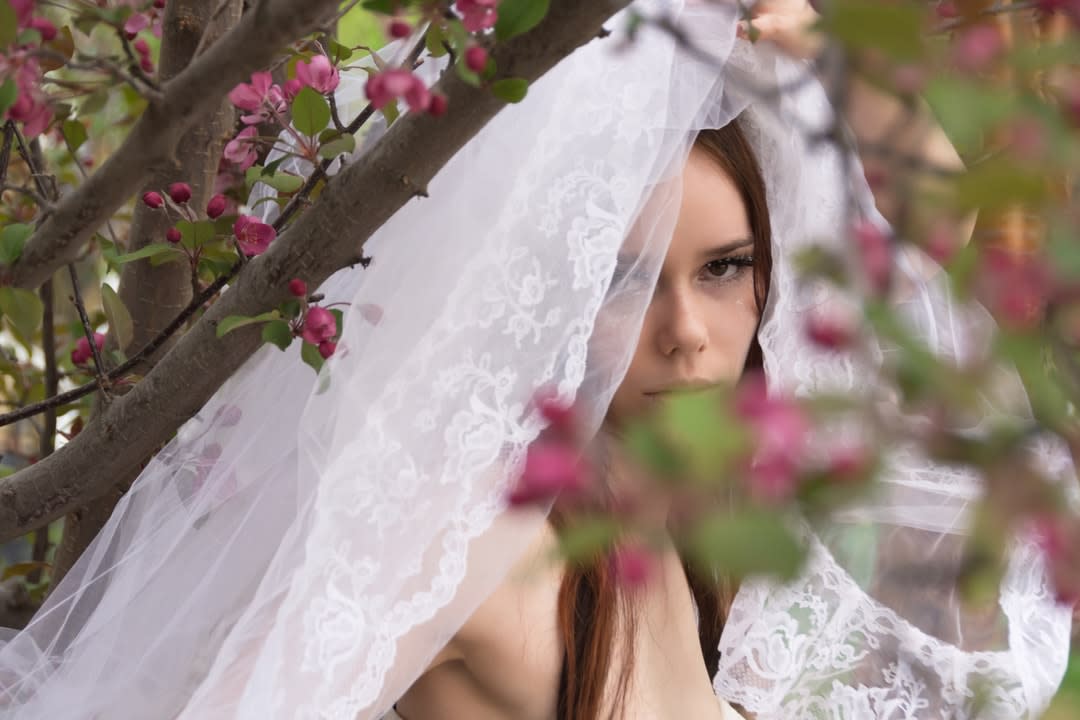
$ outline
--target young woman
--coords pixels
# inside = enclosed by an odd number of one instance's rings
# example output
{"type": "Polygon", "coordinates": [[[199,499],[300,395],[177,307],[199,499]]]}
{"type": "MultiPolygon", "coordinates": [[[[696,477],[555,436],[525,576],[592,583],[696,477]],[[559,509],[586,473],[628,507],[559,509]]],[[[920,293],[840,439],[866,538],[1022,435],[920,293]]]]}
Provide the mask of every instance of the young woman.
{"type": "MultiPolygon", "coordinates": [[[[405,720],[510,719],[695,718],[702,720],[738,717],[713,691],[711,679],[717,670],[719,639],[730,599],[715,582],[693,575],[674,551],[663,554],[655,580],[639,595],[622,591],[604,561],[584,567],[545,567],[558,548],[550,525],[499,589],[484,602],[397,705],[397,715],[405,720]]],[[[700,132],[683,170],[681,207],[627,374],[615,392],[605,424],[610,426],[646,412],[666,393],[736,381],[746,366],[761,368],[761,352],[754,339],[767,294],[771,265],[770,228],[764,180],[752,150],[736,121],[720,129],[700,132]]],[[[605,468],[603,481],[616,493],[624,468],[617,461],[605,468]]],[[[655,521],[662,526],[662,510],[655,521]]]]}

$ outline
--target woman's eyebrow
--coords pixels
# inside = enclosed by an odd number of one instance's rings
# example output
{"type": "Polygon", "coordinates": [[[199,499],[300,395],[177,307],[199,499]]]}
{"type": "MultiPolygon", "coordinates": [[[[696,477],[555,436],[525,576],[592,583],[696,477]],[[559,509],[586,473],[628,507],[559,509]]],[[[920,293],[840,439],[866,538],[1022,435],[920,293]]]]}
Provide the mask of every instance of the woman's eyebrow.
{"type": "Polygon", "coordinates": [[[715,258],[722,257],[742,248],[755,245],[753,238],[743,238],[721,245],[715,246],[702,250],[700,255],[705,258],[715,258]]]}

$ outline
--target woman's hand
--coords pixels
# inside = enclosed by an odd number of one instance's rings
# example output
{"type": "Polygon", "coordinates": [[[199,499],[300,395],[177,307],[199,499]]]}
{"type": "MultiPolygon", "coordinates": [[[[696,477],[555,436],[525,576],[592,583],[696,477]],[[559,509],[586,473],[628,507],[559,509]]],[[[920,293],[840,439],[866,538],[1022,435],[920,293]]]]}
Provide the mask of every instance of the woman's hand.
{"type": "Polygon", "coordinates": [[[750,10],[750,22],[740,21],[738,29],[738,36],[749,39],[751,24],[756,34],[755,40],[773,43],[791,56],[802,59],[813,57],[819,53],[823,44],[821,35],[811,29],[819,17],[808,0],[758,0],[750,10]]]}

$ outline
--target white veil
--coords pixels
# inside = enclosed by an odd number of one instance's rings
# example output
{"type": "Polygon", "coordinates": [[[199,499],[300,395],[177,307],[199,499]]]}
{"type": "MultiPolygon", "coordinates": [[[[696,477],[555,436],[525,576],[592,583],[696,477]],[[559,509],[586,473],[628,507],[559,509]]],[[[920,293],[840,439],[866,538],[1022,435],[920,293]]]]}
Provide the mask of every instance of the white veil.
{"type": "MultiPolygon", "coordinates": [[[[641,13],[669,12],[724,68],[695,59],[655,28],[645,27],[631,44],[620,40],[626,17],[608,23],[617,36],[591,42],[533,84],[524,103],[503,110],[432,180],[428,198],[414,200],[382,227],[363,248],[375,262],[336,273],[320,290],[330,302],[348,303],[339,349],[317,379],[295,352],[263,347],[144,470],[105,528],[28,626],[0,648],[0,712],[11,718],[378,718],[402,694],[532,541],[544,513],[507,512],[504,499],[542,422],[531,400],[542,387],[576,401],[592,431],[598,428],[629,359],[678,212],[680,170],[696,133],[743,115],[766,176],[774,234],[773,291],[759,337],[772,386],[800,393],[872,386],[873,370],[812,350],[803,338],[801,315],[830,291],[797,285],[789,254],[811,242],[842,243],[848,206],[874,214],[861,178],[851,189],[836,150],[810,145],[801,131],[820,126],[830,117],[821,86],[789,82],[806,68],[735,41],[735,8],[655,0],[635,3],[641,13]],[[640,239],[640,267],[613,281],[617,252],[630,232],[640,239]],[[766,103],[747,91],[748,83],[785,90],[766,103]]],[[[1049,600],[1041,564],[1024,549],[1001,597],[1008,642],[985,653],[937,632],[920,617],[875,600],[873,579],[889,571],[886,552],[859,587],[824,531],[802,581],[782,587],[753,582],[741,589],[723,638],[717,691],[762,717],[903,718],[970,715],[980,676],[1000,687],[1000,717],[1022,717],[1044,705],[1064,670],[1069,615],[1049,600]]],[[[963,535],[962,510],[978,492],[973,479],[899,454],[898,469],[885,479],[898,490],[878,507],[853,508],[848,516],[857,527],[917,529],[929,535],[909,539],[931,549],[963,535]]],[[[973,351],[968,316],[922,271],[910,273],[911,322],[933,349],[959,356],[973,351]]],[[[337,101],[345,114],[357,108],[363,80],[345,75],[337,101]]],[[[1072,467],[1060,447],[1047,443],[1046,472],[1071,477],[1072,467]]],[[[434,82],[440,63],[428,60],[423,71],[434,82]]],[[[941,611],[963,613],[956,597],[941,611]]]]}

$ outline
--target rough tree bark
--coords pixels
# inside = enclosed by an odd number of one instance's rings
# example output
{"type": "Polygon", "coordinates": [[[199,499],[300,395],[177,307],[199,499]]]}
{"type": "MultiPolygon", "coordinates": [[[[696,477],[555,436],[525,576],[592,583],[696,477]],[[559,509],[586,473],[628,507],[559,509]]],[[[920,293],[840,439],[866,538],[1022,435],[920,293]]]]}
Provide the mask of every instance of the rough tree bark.
{"type": "MultiPolygon", "coordinates": [[[[118,294],[132,316],[133,337],[122,350],[129,355],[149,342],[190,302],[193,292],[189,266],[176,262],[155,266],[148,262],[134,262],[122,268],[118,294]]],[[[140,191],[163,189],[173,182],[186,181],[192,188],[191,206],[201,210],[211,196],[222,147],[235,122],[235,113],[227,100],[219,100],[217,107],[202,121],[191,126],[181,138],[176,149],[175,162],[157,167],[140,191]]],[[[238,24],[241,16],[242,0],[177,0],[169,3],[165,12],[158,77],[168,83],[188,66],[200,45],[209,46],[238,24]]],[[[52,572],[53,586],[60,580],[107,521],[117,503],[137,475],[137,471],[126,475],[100,497],[68,514],[65,519],[63,537],[55,557],[52,572]]],[[[141,203],[136,203],[126,252],[131,252],[164,239],[165,232],[171,225],[166,215],[141,203]]],[[[175,337],[154,353],[135,372],[143,373],[175,343],[175,337]]],[[[119,341],[113,335],[108,341],[114,344],[119,341]]],[[[148,457],[139,462],[140,469],[148,457]]]]}
{"type": "MultiPolygon", "coordinates": [[[[435,89],[449,98],[449,111],[440,118],[411,113],[398,120],[370,152],[336,176],[312,207],[283,232],[266,253],[247,263],[231,287],[130,392],[116,399],[78,437],[50,458],[0,481],[0,540],[15,537],[58,517],[108,490],[118,477],[129,473],[198,410],[261,344],[259,328],[241,328],[217,340],[215,325],[227,315],[256,315],[288,299],[287,282],[295,276],[315,287],[337,270],[355,263],[363,242],[408,201],[421,194],[435,173],[504,106],[487,89],[470,87],[453,72],[445,73],[435,89]]],[[[577,0],[554,0],[544,21],[535,29],[493,49],[500,77],[518,77],[533,81],[600,32],[603,22],[630,0],[614,0],[582,3],[577,0]]],[[[206,54],[244,35],[234,30],[206,54]]],[[[158,134],[153,127],[143,134],[158,134]]]]}

